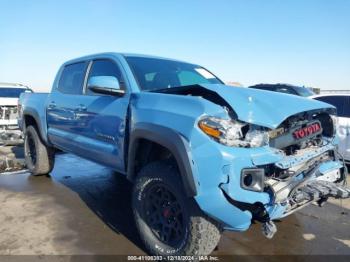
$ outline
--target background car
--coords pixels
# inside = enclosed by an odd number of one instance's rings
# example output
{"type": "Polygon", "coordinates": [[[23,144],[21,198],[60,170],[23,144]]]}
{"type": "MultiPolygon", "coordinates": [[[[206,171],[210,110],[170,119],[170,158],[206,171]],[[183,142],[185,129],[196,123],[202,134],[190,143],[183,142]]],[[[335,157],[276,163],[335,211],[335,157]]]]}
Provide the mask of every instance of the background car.
{"type": "Polygon", "coordinates": [[[350,162],[350,93],[348,94],[324,94],[313,96],[314,99],[325,102],[331,104],[337,108],[338,122],[338,133],[340,141],[339,146],[339,151],[343,156],[348,165],[350,162]]]}
{"type": "Polygon", "coordinates": [[[18,109],[17,107],[20,94],[24,92],[34,92],[26,86],[20,84],[8,83],[0,83],[0,145],[12,145],[22,143],[21,136],[21,132],[18,126],[18,109]]]}
{"type": "Polygon", "coordinates": [[[307,97],[315,95],[315,93],[308,88],[304,87],[297,86],[286,84],[256,84],[258,85],[250,86],[248,87],[251,88],[266,90],[271,91],[284,93],[296,95],[300,96],[307,97]]]}

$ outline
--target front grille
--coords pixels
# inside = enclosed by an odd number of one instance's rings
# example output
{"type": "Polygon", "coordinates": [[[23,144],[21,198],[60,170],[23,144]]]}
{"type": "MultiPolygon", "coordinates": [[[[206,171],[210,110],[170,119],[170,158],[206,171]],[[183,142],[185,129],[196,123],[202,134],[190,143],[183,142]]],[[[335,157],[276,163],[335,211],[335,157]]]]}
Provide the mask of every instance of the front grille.
{"type": "Polygon", "coordinates": [[[310,112],[306,112],[292,116],[285,120],[279,127],[274,130],[270,131],[270,146],[279,149],[283,150],[287,155],[292,155],[298,150],[316,146],[321,146],[323,142],[323,137],[334,137],[334,131],[333,122],[329,114],[323,111],[318,112],[312,111],[310,112]]]}
{"type": "Polygon", "coordinates": [[[311,142],[316,142],[312,145],[318,144],[320,139],[322,138],[322,129],[320,121],[315,120],[310,122],[303,122],[291,128],[277,136],[271,139],[270,140],[270,146],[276,148],[281,149],[289,147],[287,146],[300,145],[305,145],[300,147],[304,148],[304,147],[311,142]]]}
{"type": "Polygon", "coordinates": [[[0,119],[3,120],[13,120],[18,118],[18,111],[16,106],[1,106],[0,109],[0,119]]]}

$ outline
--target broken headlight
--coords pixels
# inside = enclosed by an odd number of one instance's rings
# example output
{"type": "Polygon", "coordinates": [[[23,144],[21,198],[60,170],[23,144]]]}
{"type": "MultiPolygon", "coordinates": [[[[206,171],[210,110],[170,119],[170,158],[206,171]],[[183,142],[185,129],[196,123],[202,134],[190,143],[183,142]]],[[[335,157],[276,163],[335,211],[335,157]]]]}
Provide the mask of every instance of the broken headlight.
{"type": "Polygon", "coordinates": [[[235,147],[259,147],[263,146],[268,145],[269,141],[269,136],[267,131],[263,130],[263,128],[253,125],[230,119],[230,120],[213,117],[207,117],[200,120],[198,124],[199,128],[205,133],[214,139],[218,142],[225,145],[235,147]]]}

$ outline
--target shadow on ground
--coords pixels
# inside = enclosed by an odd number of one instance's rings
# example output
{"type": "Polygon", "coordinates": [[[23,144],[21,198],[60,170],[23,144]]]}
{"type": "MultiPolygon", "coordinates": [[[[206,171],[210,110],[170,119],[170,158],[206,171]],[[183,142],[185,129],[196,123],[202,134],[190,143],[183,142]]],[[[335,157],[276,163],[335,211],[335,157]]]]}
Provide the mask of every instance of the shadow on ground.
{"type": "Polygon", "coordinates": [[[122,234],[142,250],[145,250],[138,235],[132,212],[131,203],[131,196],[132,186],[125,176],[114,172],[107,168],[102,167],[98,165],[67,154],[60,154],[56,159],[56,165],[51,175],[55,180],[77,193],[85,203],[108,227],[118,234],[122,234]],[[73,166],[69,164],[73,160],[73,166]]]}

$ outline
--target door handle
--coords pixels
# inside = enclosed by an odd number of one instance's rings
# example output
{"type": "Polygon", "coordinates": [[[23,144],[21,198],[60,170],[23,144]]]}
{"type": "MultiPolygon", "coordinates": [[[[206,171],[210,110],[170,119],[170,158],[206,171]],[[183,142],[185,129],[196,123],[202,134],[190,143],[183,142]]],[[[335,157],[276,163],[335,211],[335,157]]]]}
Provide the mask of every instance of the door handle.
{"type": "Polygon", "coordinates": [[[53,100],[50,104],[49,102],[48,109],[52,109],[56,108],[56,104],[53,100]]]}
{"type": "Polygon", "coordinates": [[[80,104],[77,109],[77,111],[87,111],[87,107],[85,105],[81,104],[80,104]]]}

